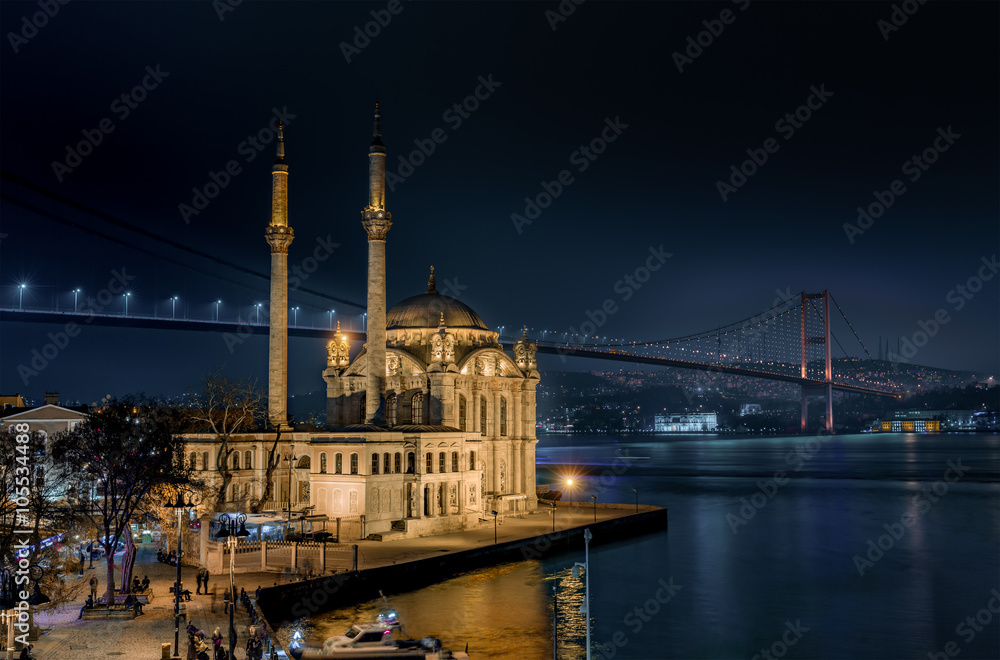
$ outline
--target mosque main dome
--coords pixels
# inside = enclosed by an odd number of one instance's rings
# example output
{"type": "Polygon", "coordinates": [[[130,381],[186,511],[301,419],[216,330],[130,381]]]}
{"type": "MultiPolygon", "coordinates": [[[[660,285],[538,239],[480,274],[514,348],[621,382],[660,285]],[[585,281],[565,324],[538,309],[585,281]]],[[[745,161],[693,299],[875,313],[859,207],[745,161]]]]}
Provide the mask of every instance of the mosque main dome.
{"type": "Polygon", "coordinates": [[[454,298],[442,295],[436,291],[432,266],[427,292],[405,299],[393,307],[386,314],[386,330],[403,329],[435,329],[439,327],[443,315],[444,325],[449,328],[464,328],[488,331],[488,327],[478,314],[467,305],[454,298]]]}

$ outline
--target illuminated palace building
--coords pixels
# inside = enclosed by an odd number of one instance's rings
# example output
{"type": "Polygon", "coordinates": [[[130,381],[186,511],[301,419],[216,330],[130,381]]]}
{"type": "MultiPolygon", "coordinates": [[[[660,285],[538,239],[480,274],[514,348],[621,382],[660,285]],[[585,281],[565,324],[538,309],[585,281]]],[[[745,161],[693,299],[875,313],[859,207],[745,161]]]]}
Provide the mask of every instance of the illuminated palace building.
{"type": "MultiPolygon", "coordinates": [[[[518,513],[535,509],[535,394],[538,381],[534,344],[523,336],[508,355],[480,316],[468,306],[437,291],[432,267],[425,291],[403,301],[386,312],[386,240],[393,221],[385,205],[385,148],[381,139],[379,108],[376,102],[374,137],[369,149],[369,197],[361,218],[368,240],[367,343],[352,361],[350,339],[338,329],[327,345],[326,369],[328,432],[294,431],[287,423],[287,258],[294,234],[288,222],[287,165],[285,161],[283,136],[279,131],[278,158],[272,170],[272,215],[264,235],[271,247],[271,317],[269,355],[269,422],[282,428],[283,456],[294,446],[295,466],[286,480],[288,461],[277,470],[272,509],[278,512],[290,499],[294,518],[309,512],[311,520],[363,520],[364,534],[409,537],[457,530],[480,524],[491,512],[518,513]]],[[[252,497],[263,482],[266,449],[274,439],[274,432],[240,435],[234,453],[233,508],[252,497]]],[[[200,471],[217,455],[212,435],[187,435],[189,453],[200,471]]],[[[213,465],[202,475],[209,478],[216,473],[213,465]]]]}

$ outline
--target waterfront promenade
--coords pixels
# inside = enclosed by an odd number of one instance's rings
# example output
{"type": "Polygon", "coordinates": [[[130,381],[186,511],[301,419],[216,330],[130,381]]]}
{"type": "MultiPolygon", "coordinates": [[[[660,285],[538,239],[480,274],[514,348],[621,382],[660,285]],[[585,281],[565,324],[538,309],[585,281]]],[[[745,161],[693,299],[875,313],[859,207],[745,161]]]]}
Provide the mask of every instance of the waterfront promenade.
{"type": "MultiPolygon", "coordinates": [[[[154,594],[153,600],[144,609],[145,615],[132,620],[77,619],[82,600],[53,615],[40,615],[35,623],[47,631],[35,644],[35,656],[40,660],[91,660],[122,657],[132,660],[160,660],[162,643],[174,642],[173,600],[169,590],[175,578],[176,568],[157,562],[153,545],[143,545],[138,555],[135,573],[138,577],[149,576],[154,594]]],[[[449,534],[393,541],[359,541],[359,569],[363,571],[489,546],[494,543],[494,526],[491,518],[478,528],[449,534]]],[[[228,582],[228,574],[211,576],[209,588],[215,595],[194,595],[196,567],[186,565],[181,568],[184,587],[192,590],[192,600],[186,603],[189,620],[210,636],[216,626],[228,640],[229,617],[223,612],[222,595],[228,582]]],[[[496,528],[497,543],[504,543],[549,534],[552,529],[552,508],[544,504],[535,513],[521,517],[505,517],[496,528]]],[[[577,503],[571,507],[562,501],[556,509],[555,529],[559,531],[584,526],[594,521],[595,510],[590,503],[577,503]]],[[[236,573],[236,587],[252,592],[259,586],[264,587],[288,583],[292,577],[281,573],[236,573]]],[[[599,505],[596,510],[597,522],[625,517],[636,511],[632,505],[599,505]]],[[[244,608],[238,607],[235,620],[241,648],[245,643],[249,623],[244,608]]],[[[95,573],[104,588],[105,564],[95,562],[95,569],[85,571],[85,580],[95,573]]],[[[180,636],[183,649],[186,653],[187,638],[182,620],[180,636]]],[[[244,653],[238,649],[236,657],[242,660],[244,653]]],[[[640,511],[651,509],[640,505],[640,511]]]]}

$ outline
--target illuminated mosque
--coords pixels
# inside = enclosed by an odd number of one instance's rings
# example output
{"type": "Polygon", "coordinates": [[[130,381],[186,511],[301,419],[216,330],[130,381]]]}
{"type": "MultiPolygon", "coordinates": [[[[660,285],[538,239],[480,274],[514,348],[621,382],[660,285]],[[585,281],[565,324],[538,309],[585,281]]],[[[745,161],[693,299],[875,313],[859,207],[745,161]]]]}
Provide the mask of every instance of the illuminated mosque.
{"type": "MultiPolygon", "coordinates": [[[[278,474],[269,509],[287,510],[290,498],[292,516],[307,514],[311,520],[361,521],[362,535],[393,539],[468,529],[492,518],[491,511],[511,515],[535,510],[535,436],[537,368],[534,345],[525,335],[513,345],[512,355],[504,351],[495,332],[467,304],[438,292],[432,266],[425,291],[406,299],[386,311],[386,242],[393,222],[385,200],[386,146],[382,143],[379,106],[376,101],[373,137],[368,154],[368,201],[362,211],[362,224],[368,240],[367,342],[352,362],[350,339],[339,329],[328,343],[324,376],[327,386],[327,431],[296,431],[289,426],[287,413],[288,327],[287,259],[294,236],[288,217],[288,168],[281,129],[272,174],[272,210],[265,236],[271,250],[270,325],[268,383],[268,414],[271,427],[281,428],[282,455],[297,456],[288,481],[278,474]]],[[[230,441],[234,445],[230,499],[234,508],[257,495],[263,483],[267,452],[275,433],[242,434],[230,441]]],[[[212,479],[217,445],[212,434],[187,435],[190,461],[212,479]]]]}

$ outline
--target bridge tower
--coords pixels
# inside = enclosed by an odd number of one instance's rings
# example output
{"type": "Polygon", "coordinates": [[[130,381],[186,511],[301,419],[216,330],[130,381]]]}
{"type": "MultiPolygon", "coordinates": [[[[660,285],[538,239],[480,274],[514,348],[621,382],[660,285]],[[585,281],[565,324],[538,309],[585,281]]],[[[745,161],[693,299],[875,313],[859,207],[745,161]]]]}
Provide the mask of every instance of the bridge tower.
{"type": "Polygon", "coordinates": [[[271,220],[265,231],[265,238],[270,246],[271,261],[269,313],[268,418],[273,427],[290,430],[287,413],[288,313],[287,256],[294,234],[288,223],[287,190],[288,167],[284,159],[283,126],[279,122],[276,160],[272,168],[272,199],[271,220]]]}
{"type": "Polygon", "coordinates": [[[820,394],[825,395],[826,405],[825,428],[828,433],[833,433],[832,388],[832,374],[830,322],[830,299],[828,289],[821,293],[813,294],[801,293],[800,311],[801,315],[801,378],[808,378],[807,367],[807,345],[823,344],[825,348],[825,362],[824,385],[817,387],[803,385],[801,393],[801,432],[805,432],[807,423],[808,405],[808,394],[820,394]],[[807,303],[820,298],[823,302],[823,314],[824,330],[822,336],[807,336],[807,303]]]}
{"type": "Polygon", "coordinates": [[[382,426],[386,424],[384,399],[386,367],[386,291],[385,248],[387,233],[391,227],[391,214],[385,210],[385,172],[386,150],[381,138],[379,102],[376,97],[373,134],[373,139],[369,148],[369,202],[362,212],[362,223],[368,237],[367,346],[365,417],[367,423],[382,426]]]}

